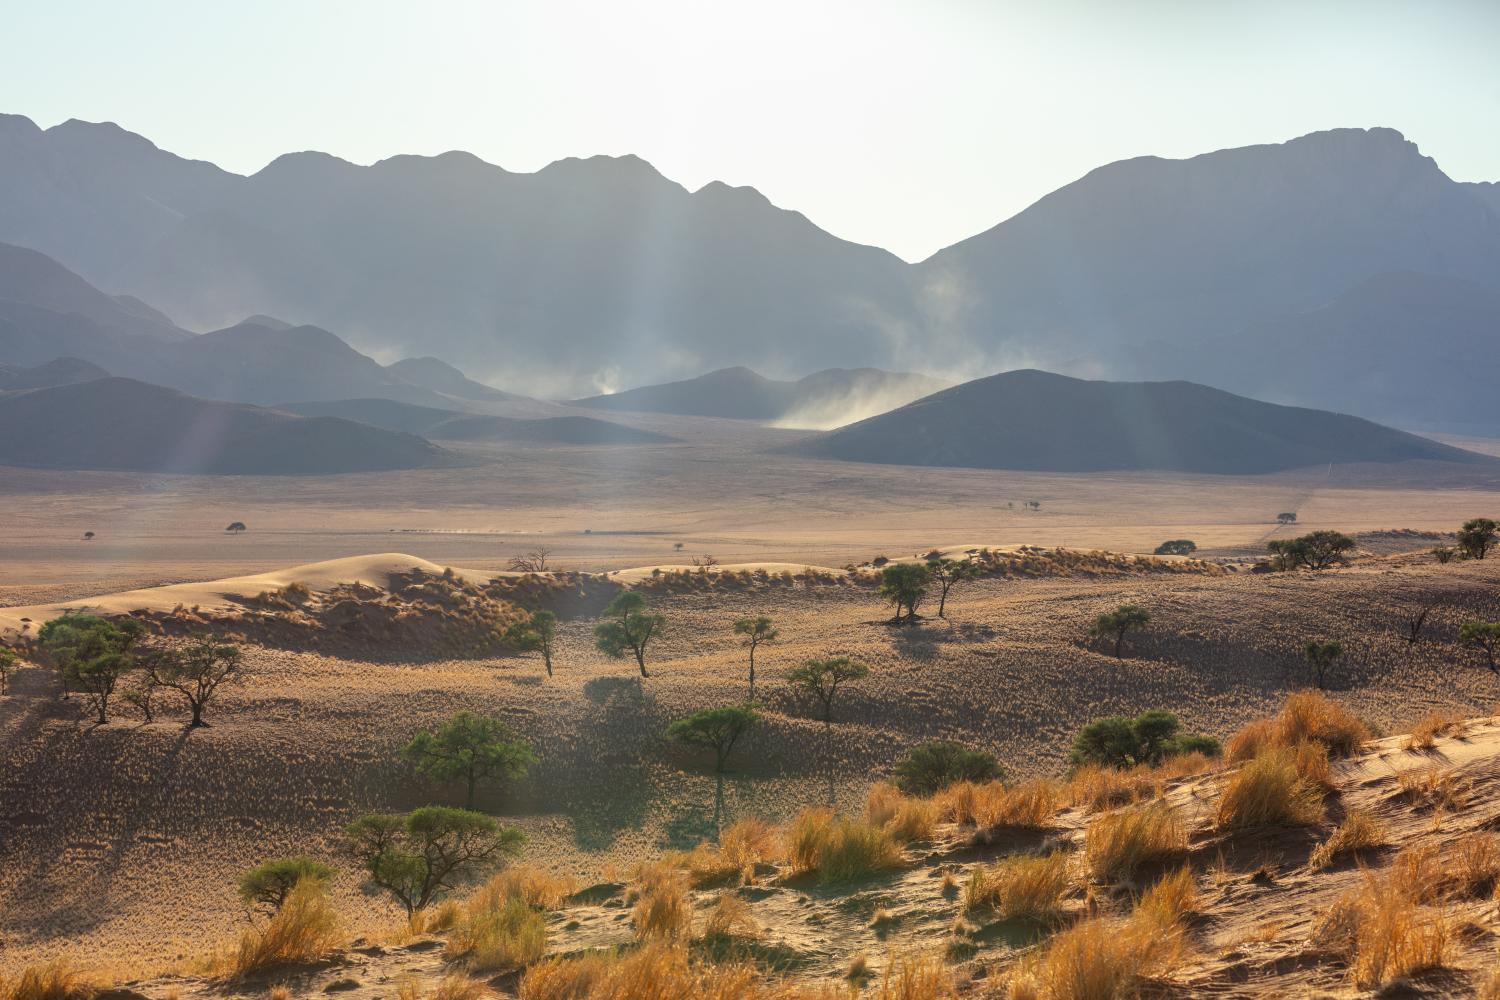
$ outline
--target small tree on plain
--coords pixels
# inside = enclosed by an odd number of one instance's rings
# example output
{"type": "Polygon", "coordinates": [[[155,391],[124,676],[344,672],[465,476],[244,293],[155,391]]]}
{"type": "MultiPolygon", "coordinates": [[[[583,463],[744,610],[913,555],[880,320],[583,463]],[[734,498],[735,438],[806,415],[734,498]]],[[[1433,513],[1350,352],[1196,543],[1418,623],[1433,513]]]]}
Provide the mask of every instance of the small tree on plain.
{"type": "Polygon", "coordinates": [[[600,623],[594,630],[597,648],[608,656],[619,659],[628,653],[633,654],[642,677],[649,677],[644,658],[648,644],[661,630],[664,620],[662,616],[648,613],[645,598],[637,591],[626,590],[619,592],[602,613],[613,620],[600,623]]]}
{"type": "Polygon", "coordinates": [[[86,530],[83,535],[83,539],[86,541],[91,541],[96,537],[95,532],[91,530],[86,530]]]}
{"type": "Polygon", "coordinates": [[[363,867],[371,884],[390,893],[405,909],[408,917],[432,903],[438,896],[471,879],[479,867],[518,853],[526,838],[520,830],[501,825],[492,818],[470,810],[429,805],[406,814],[366,814],[347,828],[347,850],[363,867]]]}
{"type": "Polygon", "coordinates": [[[518,649],[528,651],[535,650],[541,652],[546,673],[549,678],[553,676],[552,658],[555,645],[557,621],[554,613],[548,610],[542,609],[531,613],[528,618],[511,626],[506,633],[506,640],[518,649]]]}
{"type": "Polygon", "coordinates": [[[1500,665],[1497,665],[1497,655],[1500,655],[1500,622],[1476,622],[1462,623],[1459,634],[1461,641],[1475,645],[1485,654],[1487,666],[1493,673],[1500,674],[1500,665]]]}
{"type": "Polygon", "coordinates": [[[1417,643],[1432,609],[1432,605],[1418,608],[1407,615],[1404,619],[1404,636],[1409,646],[1417,643]]]}
{"type": "Polygon", "coordinates": [[[1117,659],[1122,658],[1123,642],[1127,632],[1144,629],[1150,620],[1150,614],[1144,609],[1135,605],[1126,604],[1118,607],[1115,611],[1100,614],[1096,619],[1091,629],[1092,634],[1099,637],[1114,637],[1114,655],[1117,659]]]}
{"type": "Polygon", "coordinates": [[[142,625],[130,618],[117,621],[84,615],[65,615],[47,622],[38,633],[39,646],[60,671],[66,690],[83,693],[94,709],[98,724],[107,723],[110,703],[120,680],[139,665],[132,649],[143,633],[142,625]]]}
{"type": "Polygon", "coordinates": [[[931,571],[927,565],[919,563],[896,563],[887,565],[882,569],[879,594],[895,606],[894,623],[915,622],[917,608],[927,596],[931,580],[931,571]]]}
{"type": "Polygon", "coordinates": [[[1457,549],[1450,546],[1437,546],[1430,550],[1436,562],[1440,564],[1447,564],[1451,562],[1457,554],[1457,549]]]}
{"type": "Polygon", "coordinates": [[[1217,740],[1207,736],[1182,732],[1180,720],[1172,713],[1161,710],[1148,710],[1133,718],[1118,716],[1098,718],[1085,725],[1075,737],[1069,759],[1074,766],[1089,763],[1121,768],[1143,764],[1154,765],[1169,757],[1196,752],[1212,757],[1220,756],[1221,749],[1217,740]]]}
{"type": "Polygon", "coordinates": [[[1304,646],[1304,655],[1310,665],[1316,686],[1320,689],[1325,689],[1328,676],[1334,665],[1343,655],[1344,651],[1341,643],[1337,641],[1308,640],[1304,646]]]}
{"type": "Polygon", "coordinates": [[[715,771],[722,773],[727,758],[740,738],[757,723],[757,714],[748,706],[726,706],[701,710],[686,718],[672,722],[666,732],[667,737],[683,744],[712,750],[715,755],[715,771]]]}
{"type": "Polygon", "coordinates": [[[1188,556],[1197,551],[1196,543],[1188,539],[1175,539],[1166,541],[1156,547],[1154,554],[1159,555],[1167,555],[1188,556]]]}
{"type": "Polygon", "coordinates": [[[1457,547],[1465,558],[1483,560],[1487,554],[1500,540],[1500,527],[1495,520],[1488,518],[1474,518],[1464,523],[1457,535],[1457,547]]]}
{"type": "Polygon", "coordinates": [[[923,743],[915,747],[892,769],[897,785],[907,794],[929,796],[959,781],[984,782],[1004,779],[1004,774],[995,756],[954,741],[938,740],[923,743]]]}
{"type": "Polygon", "coordinates": [[[939,557],[935,559],[930,559],[927,563],[930,579],[939,585],[939,602],[938,617],[946,619],[945,611],[946,599],[951,589],[958,583],[977,579],[980,574],[980,567],[971,560],[957,560],[939,557]]]}
{"type": "Polygon", "coordinates": [[[298,856],[264,861],[244,873],[238,882],[238,893],[245,906],[260,906],[270,914],[279,911],[292,891],[300,882],[309,881],[325,884],[331,881],[335,873],[331,867],[310,857],[298,856]]]}
{"type": "Polygon", "coordinates": [[[865,664],[843,657],[810,660],[788,672],[787,679],[792,686],[816,700],[822,707],[822,721],[831,724],[833,705],[838,690],[843,684],[865,678],[869,673],[869,669],[865,664]]]}
{"type": "Polygon", "coordinates": [[[547,571],[548,560],[552,553],[550,549],[544,546],[539,546],[523,554],[512,558],[509,562],[509,569],[514,572],[533,573],[542,573],[547,571]]]}
{"type": "Polygon", "coordinates": [[[1268,542],[1268,550],[1273,553],[1280,569],[1288,570],[1303,566],[1315,571],[1323,570],[1342,560],[1348,552],[1355,548],[1354,540],[1341,532],[1324,529],[1291,539],[1279,539],[1268,542]]]}
{"type": "Polygon", "coordinates": [[[762,644],[775,641],[780,635],[770,618],[765,616],[737,620],[734,625],[735,633],[744,637],[743,641],[747,648],[749,664],[748,681],[748,702],[753,704],[756,673],[755,664],[755,655],[758,647],[762,644]]]}
{"type": "Polygon", "coordinates": [[[1298,515],[1294,512],[1283,512],[1276,515],[1276,520],[1282,525],[1286,525],[1296,523],[1298,515]]]}
{"type": "Polygon", "coordinates": [[[245,523],[240,521],[235,521],[226,526],[226,533],[235,534],[241,534],[247,530],[245,523]]]}
{"type": "Polygon", "coordinates": [[[195,637],[182,648],[165,650],[146,659],[147,675],[155,687],[176,691],[185,698],[191,711],[190,729],[208,725],[203,720],[204,710],[213,699],[221,685],[240,679],[243,673],[243,661],[239,648],[208,637],[195,637]]]}
{"type": "Polygon", "coordinates": [[[466,790],[465,808],[472,808],[475,789],[479,783],[504,778],[521,778],[537,761],[537,756],[528,742],[516,734],[501,720],[460,711],[435,732],[420,731],[400,752],[421,774],[438,781],[462,780],[466,790]]]}
{"type": "Polygon", "coordinates": [[[0,696],[7,695],[10,677],[14,673],[18,660],[16,653],[8,648],[0,647],[0,696]]]}

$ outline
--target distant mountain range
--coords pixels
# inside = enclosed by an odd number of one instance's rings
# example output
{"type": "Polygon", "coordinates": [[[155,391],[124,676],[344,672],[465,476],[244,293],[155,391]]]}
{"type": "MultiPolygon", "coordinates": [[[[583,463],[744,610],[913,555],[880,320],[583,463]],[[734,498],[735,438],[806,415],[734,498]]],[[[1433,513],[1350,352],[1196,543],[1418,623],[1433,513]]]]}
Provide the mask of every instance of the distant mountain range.
{"type": "Polygon", "coordinates": [[[577,445],[665,443],[674,440],[667,436],[585,416],[570,415],[535,418],[519,418],[469,414],[403,403],[387,399],[348,399],[335,401],[282,404],[276,409],[308,416],[334,416],[390,430],[416,434],[436,440],[479,442],[516,442],[577,445]]]}
{"type": "MultiPolygon", "coordinates": [[[[1276,144],[1217,151],[1181,161],[1145,156],[1100,167],[1015,216],[917,264],[836,238],[750,189],[713,184],[691,193],[635,157],[559,161],[533,174],[512,173],[463,153],[396,157],[363,167],[320,153],[286,154],[249,178],[175,156],[116,126],[70,121],[46,130],[19,116],[0,116],[0,239],[42,250],[104,290],[136,296],[194,330],[225,328],[253,312],[294,317],[349,336],[354,347],[379,356],[437,356],[504,387],[549,395],[607,382],[641,385],[735,364],[795,372],[838,366],[989,372],[1025,364],[1071,373],[1220,382],[1257,372],[1289,328],[1302,338],[1295,364],[1305,371],[1338,371],[1368,335],[1347,325],[1353,296],[1385,296],[1392,308],[1368,337],[1391,348],[1377,375],[1403,384],[1350,393],[1349,409],[1364,416],[1459,430],[1500,430],[1500,412],[1466,380],[1435,379],[1429,359],[1465,357],[1474,329],[1497,319],[1485,294],[1500,290],[1500,198],[1494,185],[1456,183],[1393,129],[1337,129],[1276,144]],[[1423,289],[1471,288],[1463,315],[1431,316],[1423,289]]],[[[1276,382],[1284,401],[1322,406],[1325,387],[1315,379],[1276,382]]],[[[134,321],[168,338],[173,328],[137,309],[134,321]]]]}
{"type": "Polygon", "coordinates": [[[771,380],[745,367],[731,367],[686,380],[575,400],[570,405],[596,409],[650,412],[767,421],[789,426],[820,428],[836,426],[899,406],[947,387],[953,383],[919,374],[886,372],[874,369],[827,369],[794,381],[771,380]]]}
{"type": "Polygon", "coordinates": [[[785,447],[788,451],[809,456],[871,463],[1066,472],[1163,471],[1233,475],[1266,473],[1330,463],[1381,463],[1421,460],[1494,465],[1496,460],[1350,416],[1260,402],[1188,382],[1119,383],[1083,380],[1032,370],[1019,370],[965,383],[892,411],[785,447]]]}
{"type": "Polygon", "coordinates": [[[338,418],[299,416],[253,406],[210,401],[130,379],[105,378],[96,380],[0,394],[0,465],[64,469],[95,469],[152,472],[277,475],[377,471],[452,465],[455,456],[415,435],[397,433],[338,418]]]}

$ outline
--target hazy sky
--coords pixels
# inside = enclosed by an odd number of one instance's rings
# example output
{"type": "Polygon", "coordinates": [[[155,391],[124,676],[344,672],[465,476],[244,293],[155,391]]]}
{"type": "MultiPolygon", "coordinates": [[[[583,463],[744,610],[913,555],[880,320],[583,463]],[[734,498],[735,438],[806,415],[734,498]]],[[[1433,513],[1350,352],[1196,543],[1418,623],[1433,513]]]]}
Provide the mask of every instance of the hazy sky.
{"type": "Polygon", "coordinates": [[[563,156],[635,152],[692,189],[714,179],[755,186],[780,205],[801,210],[833,233],[916,259],[992,225],[1097,165],[1133,155],[1182,156],[1340,126],[1386,125],[1402,130],[1458,180],[1500,180],[1500,0],[1461,2],[1223,2],[1219,0],[1058,0],[1030,3],[966,0],[763,0],[736,4],[699,0],[527,3],[351,0],[48,1],[7,4],[0,58],[0,108],[51,125],[68,118],[115,121],[176,152],[251,173],[283,151],[319,148],[361,163],[398,153],[465,149],[512,170],[533,170],[563,156]]]}

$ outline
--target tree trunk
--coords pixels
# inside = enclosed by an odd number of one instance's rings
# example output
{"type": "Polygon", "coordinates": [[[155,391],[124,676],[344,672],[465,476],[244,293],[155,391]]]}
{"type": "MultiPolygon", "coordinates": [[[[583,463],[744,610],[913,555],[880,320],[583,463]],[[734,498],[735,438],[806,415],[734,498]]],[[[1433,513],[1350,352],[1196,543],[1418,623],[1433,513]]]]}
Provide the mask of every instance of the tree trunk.
{"type": "Polygon", "coordinates": [[[544,664],[546,673],[549,678],[553,677],[553,673],[550,650],[549,650],[544,647],[544,664]]]}
{"type": "Polygon", "coordinates": [[[1114,652],[1115,657],[1118,659],[1122,659],[1122,650],[1124,631],[1120,629],[1117,634],[1114,652]]]}
{"type": "Polygon", "coordinates": [[[203,703],[197,700],[190,702],[192,715],[189,728],[197,728],[206,726],[202,719],[203,703]]]}
{"type": "Polygon", "coordinates": [[[643,648],[639,647],[635,647],[634,651],[638,664],[641,676],[645,678],[650,676],[645,665],[643,648]]]}
{"type": "Polygon", "coordinates": [[[748,703],[753,704],[754,700],[755,669],[754,656],[755,648],[753,644],[750,646],[749,659],[749,684],[748,703]]]}
{"type": "Polygon", "coordinates": [[[474,793],[476,781],[476,776],[471,770],[467,776],[466,802],[465,809],[472,809],[474,793]]]}

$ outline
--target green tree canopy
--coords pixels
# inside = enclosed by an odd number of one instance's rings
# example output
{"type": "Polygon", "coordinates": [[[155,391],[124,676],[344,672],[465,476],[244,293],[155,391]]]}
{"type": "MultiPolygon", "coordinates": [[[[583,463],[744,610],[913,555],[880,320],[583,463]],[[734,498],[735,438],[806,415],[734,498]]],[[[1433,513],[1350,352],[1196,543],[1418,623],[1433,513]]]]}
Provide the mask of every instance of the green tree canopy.
{"type": "Polygon", "coordinates": [[[556,638],[557,622],[556,616],[552,611],[543,609],[532,612],[526,619],[511,626],[506,633],[506,641],[519,650],[542,652],[547,677],[553,677],[552,661],[556,638]]]}
{"type": "Polygon", "coordinates": [[[757,648],[764,643],[774,642],[779,636],[779,632],[774,626],[771,618],[764,616],[739,619],[734,625],[735,633],[744,637],[744,643],[747,647],[749,663],[748,684],[748,701],[753,704],[756,673],[755,664],[755,656],[757,648]]]}
{"type": "Polygon", "coordinates": [[[666,732],[667,737],[687,745],[710,749],[716,754],[715,770],[722,773],[727,758],[740,738],[757,723],[757,714],[749,706],[726,706],[701,710],[686,718],[672,722],[666,732]]]}
{"type": "Polygon", "coordinates": [[[914,622],[916,615],[916,609],[927,596],[931,580],[931,571],[927,565],[920,563],[895,563],[884,566],[878,593],[895,606],[895,621],[914,622]]]}
{"type": "Polygon", "coordinates": [[[1180,720],[1172,713],[1161,710],[1148,710],[1135,717],[1112,716],[1096,719],[1084,726],[1075,737],[1069,760],[1075,765],[1089,763],[1115,767],[1128,767],[1140,764],[1154,765],[1169,757],[1196,751],[1215,758],[1221,751],[1218,741],[1210,737],[1182,732],[1180,720]]]}
{"type": "Polygon", "coordinates": [[[1342,560],[1347,553],[1355,548],[1354,540],[1341,532],[1324,529],[1295,538],[1273,540],[1267,544],[1268,551],[1272,553],[1279,569],[1289,570],[1304,566],[1315,571],[1322,570],[1342,560]]]}
{"type": "Polygon", "coordinates": [[[65,615],[45,623],[38,634],[38,644],[51,663],[58,668],[66,688],[83,694],[95,710],[98,723],[108,722],[109,704],[120,679],[139,665],[132,649],[144,632],[141,624],[131,619],[114,620],[84,615],[65,615]]]}
{"type": "Polygon", "coordinates": [[[366,814],[347,828],[347,850],[363,867],[371,884],[390,893],[405,909],[408,916],[425,907],[443,893],[472,878],[478,868],[519,852],[526,839],[522,831],[501,825],[492,818],[473,811],[429,805],[405,814],[366,814]]]}
{"type": "Polygon", "coordinates": [[[401,751],[403,757],[425,776],[438,781],[458,780],[464,782],[466,789],[466,807],[472,807],[475,789],[478,783],[502,778],[521,778],[538,760],[529,742],[516,734],[502,720],[461,711],[434,732],[420,731],[401,751]]]}
{"type": "Polygon", "coordinates": [[[310,857],[298,856],[264,861],[243,874],[237,887],[241,900],[248,906],[260,906],[273,913],[279,910],[292,890],[304,880],[326,883],[332,879],[335,873],[331,867],[310,857]]]}
{"type": "Polygon", "coordinates": [[[1492,672],[1500,674],[1500,665],[1497,665],[1497,654],[1500,654],[1500,622],[1489,622],[1476,621],[1463,623],[1460,628],[1460,639],[1464,642],[1473,644],[1483,651],[1486,657],[1487,666],[1492,672]]]}
{"type": "Polygon", "coordinates": [[[869,669],[865,664],[843,657],[809,660],[788,672],[787,679],[792,686],[816,700],[822,708],[822,718],[825,723],[831,723],[833,704],[838,690],[843,684],[861,679],[868,675],[869,669]]]}
{"type": "Polygon", "coordinates": [[[627,653],[633,654],[642,677],[648,677],[645,655],[648,644],[661,630],[664,620],[662,616],[648,613],[645,598],[636,591],[622,589],[604,610],[603,615],[613,620],[605,621],[596,626],[594,632],[597,648],[612,658],[624,658],[627,653]]]}
{"type": "Polygon", "coordinates": [[[1165,541],[1156,547],[1155,555],[1167,555],[1188,556],[1197,551],[1196,543],[1188,539],[1174,539],[1165,541]]]}
{"type": "Polygon", "coordinates": [[[1457,547],[1466,558],[1484,559],[1489,551],[1494,548],[1500,538],[1500,527],[1495,520],[1488,518],[1474,518],[1464,523],[1457,534],[1457,547]]]}
{"type": "Polygon", "coordinates": [[[240,678],[242,671],[242,657],[238,648],[210,637],[190,638],[182,647],[162,651],[145,659],[150,682],[153,686],[176,691],[187,700],[191,713],[190,729],[206,725],[202,718],[204,710],[222,684],[240,678]]]}
{"type": "Polygon", "coordinates": [[[995,756],[954,741],[939,740],[922,743],[914,748],[892,769],[897,785],[908,794],[929,796],[959,781],[983,782],[1003,779],[1004,774],[995,756]]]}
{"type": "Polygon", "coordinates": [[[18,661],[17,655],[12,650],[0,646],[0,695],[8,694],[8,687],[9,679],[15,668],[18,661]]]}
{"type": "Polygon", "coordinates": [[[1091,628],[1091,634],[1101,637],[1114,637],[1114,657],[1121,658],[1124,638],[1127,632],[1144,629],[1150,620],[1150,615],[1144,608],[1130,604],[1124,604],[1110,612],[1099,614],[1091,628]]]}
{"type": "Polygon", "coordinates": [[[1312,669],[1316,685],[1320,690],[1326,687],[1327,675],[1337,661],[1343,656],[1344,650],[1341,643],[1337,641],[1308,640],[1304,645],[1304,655],[1312,669]]]}
{"type": "Polygon", "coordinates": [[[941,558],[929,559],[926,565],[929,573],[929,578],[939,585],[939,602],[938,617],[945,618],[946,599],[950,591],[956,584],[977,579],[980,575],[980,566],[971,560],[958,560],[941,558]]]}

